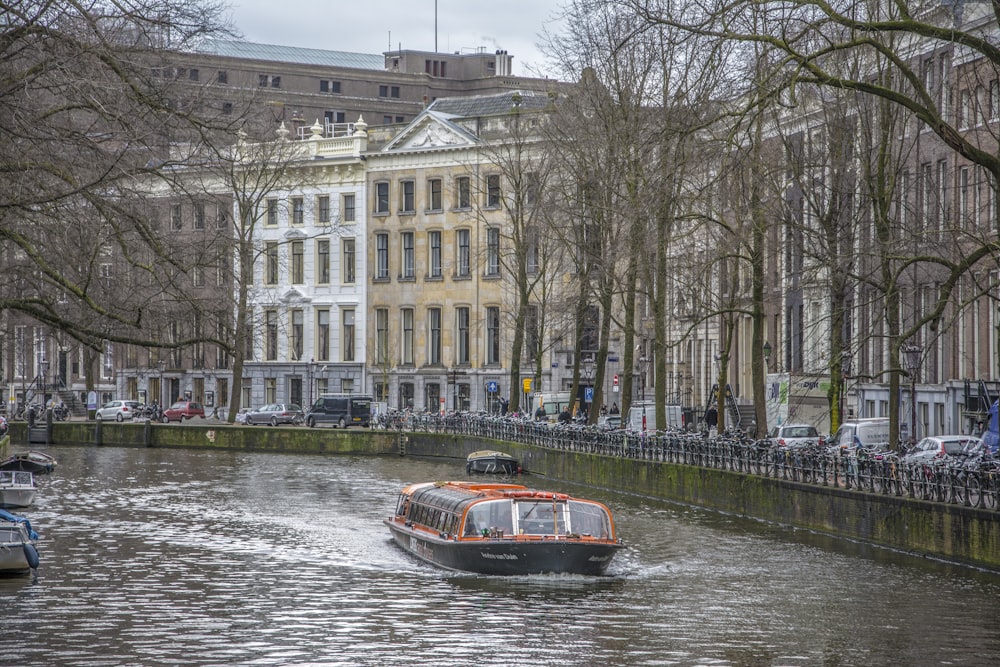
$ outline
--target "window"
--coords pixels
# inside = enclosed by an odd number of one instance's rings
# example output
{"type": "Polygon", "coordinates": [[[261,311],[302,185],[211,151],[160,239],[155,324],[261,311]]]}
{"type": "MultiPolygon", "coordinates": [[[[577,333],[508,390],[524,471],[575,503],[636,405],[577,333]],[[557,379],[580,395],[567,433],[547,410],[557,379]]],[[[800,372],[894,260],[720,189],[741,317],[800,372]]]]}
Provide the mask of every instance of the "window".
{"type": "Polygon", "coordinates": [[[291,312],[290,350],[292,361],[302,360],[304,333],[303,329],[304,325],[304,312],[298,309],[291,312]]]}
{"type": "Polygon", "coordinates": [[[997,120],[1000,116],[1000,80],[995,79],[990,81],[989,88],[989,112],[991,120],[997,120]]]}
{"type": "Polygon", "coordinates": [[[401,312],[401,363],[405,365],[413,365],[413,310],[409,308],[403,308],[401,312]]]}
{"type": "Polygon", "coordinates": [[[439,365],[441,362],[441,308],[428,308],[428,363],[434,365],[439,365]]]}
{"type": "Polygon", "coordinates": [[[342,311],[342,329],[343,361],[347,362],[355,360],[355,311],[352,309],[346,309],[342,311]]]}
{"type": "Polygon", "coordinates": [[[442,276],[441,239],[441,231],[432,231],[428,233],[429,239],[429,275],[433,278],[439,278],[442,276]]]}
{"type": "Polygon", "coordinates": [[[319,223],[330,223],[330,197],[326,195],[320,195],[317,200],[317,219],[319,223]]]}
{"type": "Polygon", "coordinates": [[[389,312],[387,308],[376,308],[375,313],[376,341],[375,360],[377,364],[382,365],[388,363],[388,340],[389,312]]]}
{"type": "Polygon", "coordinates": [[[415,183],[411,180],[401,182],[401,200],[400,204],[401,208],[400,212],[405,213],[413,213],[415,209],[414,199],[415,183]]]}
{"type": "Polygon", "coordinates": [[[936,165],[937,171],[936,177],[937,195],[937,225],[938,229],[943,231],[946,224],[947,210],[948,206],[947,193],[949,184],[948,177],[947,161],[943,159],[938,161],[936,165]]]}
{"type": "Polygon", "coordinates": [[[316,332],[316,358],[320,361],[330,361],[330,310],[323,309],[317,311],[316,332]]]}
{"type": "Polygon", "coordinates": [[[457,321],[457,327],[456,356],[455,363],[459,365],[468,365],[470,362],[470,309],[467,307],[459,307],[456,309],[457,321]]]}
{"type": "Polygon", "coordinates": [[[346,284],[354,283],[356,279],[355,248],[355,239],[343,239],[343,282],[346,284]]]}
{"type": "Polygon", "coordinates": [[[233,104],[230,102],[222,102],[222,114],[227,116],[232,114],[233,108],[233,104]]]}
{"type": "Polygon", "coordinates": [[[194,287],[202,287],[205,285],[204,270],[202,266],[194,266],[192,269],[192,281],[194,287]]]}
{"type": "Polygon", "coordinates": [[[442,183],[441,179],[430,179],[428,182],[428,196],[429,210],[436,211],[442,210],[442,183]]]}
{"type": "Polygon", "coordinates": [[[276,285],[278,282],[278,242],[267,242],[265,245],[265,264],[264,283],[267,285],[276,285]]]}
{"type": "Polygon", "coordinates": [[[380,85],[379,88],[379,97],[388,97],[389,95],[389,87],[386,85],[380,85]]]}
{"type": "Polygon", "coordinates": [[[487,178],[487,193],[486,206],[488,207],[495,208],[500,206],[500,175],[489,175],[487,178]]]}
{"type": "Polygon", "coordinates": [[[277,360],[278,350],[278,316],[277,311],[271,310],[267,310],[265,316],[266,325],[265,330],[265,358],[270,361],[277,360]]]}
{"type": "Polygon", "coordinates": [[[486,349],[486,363],[492,365],[496,365],[500,363],[500,312],[499,307],[492,306],[487,308],[486,319],[487,332],[486,349]]]}
{"type": "Polygon", "coordinates": [[[958,202],[959,226],[965,228],[968,224],[970,212],[969,208],[970,204],[971,183],[970,180],[970,167],[964,166],[959,169],[959,183],[958,202]]]}
{"type": "Polygon", "coordinates": [[[290,280],[292,284],[304,284],[304,241],[295,241],[291,243],[291,267],[290,280]]]}
{"type": "Polygon", "coordinates": [[[495,227],[490,227],[487,233],[487,268],[486,266],[487,275],[494,276],[499,275],[500,269],[500,234],[499,229],[495,227]]]}
{"type": "Polygon", "coordinates": [[[229,222],[229,210],[227,206],[223,204],[218,204],[217,207],[216,223],[217,229],[224,230],[228,228],[229,222]]]}
{"type": "Polygon", "coordinates": [[[457,275],[461,277],[469,277],[471,272],[470,261],[470,230],[467,229],[457,230],[457,275]]]}
{"type": "Polygon", "coordinates": [[[301,197],[296,197],[292,199],[292,211],[293,215],[292,220],[292,224],[296,226],[300,226],[304,224],[304,199],[301,197]]]}
{"type": "Polygon", "coordinates": [[[539,258],[538,235],[536,230],[530,229],[527,234],[526,263],[526,270],[529,275],[534,275],[538,273],[539,267],[539,258]]]}
{"type": "Polygon", "coordinates": [[[390,124],[394,121],[391,115],[386,115],[384,116],[383,117],[383,124],[390,124]]]}
{"type": "Polygon", "coordinates": [[[194,207],[194,228],[201,230],[205,229],[205,205],[202,203],[196,203],[194,207]]]}
{"type": "Polygon", "coordinates": [[[400,87],[398,86],[392,86],[390,89],[390,97],[395,98],[399,98],[400,96],[400,87]]]}
{"type": "Polygon", "coordinates": [[[171,206],[171,228],[173,231],[177,231],[181,230],[183,226],[182,217],[182,207],[179,203],[171,206]]]}
{"type": "Polygon", "coordinates": [[[389,279],[389,238],[387,233],[378,233],[376,236],[376,273],[375,278],[378,280],[385,280],[389,279]]]}
{"type": "Polygon", "coordinates": [[[228,83],[228,72],[225,70],[219,70],[217,73],[216,79],[218,83],[223,84],[228,83]]]}
{"type": "Polygon", "coordinates": [[[401,235],[402,257],[402,270],[401,279],[410,279],[414,278],[414,236],[413,232],[403,232],[401,235]]]}
{"type": "Polygon", "coordinates": [[[265,225],[270,226],[277,226],[278,222],[278,199],[267,199],[266,204],[266,212],[265,225]]]}
{"type": "Polygon", "coordinates": [[[258,87],[267,87],[269,83],[269,79],[268,75],[264,74],[258,74],[258,87]]]}
{"type": "Polygon", "coordinates": [[[469,177],[459,177],[457,180],[457,196],[456,207],[462,209],[466,209],[471,207],[471,183],[469,177]]]}
{"type": "Polygon", "coordinates": [[[320,80],[320,92],[337,94],[341,93],[341,82],[332,80],[320,80]]]}
{"type": "Polygon", "coordinates": [[[277,400],[277,382],[276,378],[270,377],[265,379],[264,383],[265,385],[265,403],[275,403],[277,400]]]}
{"type": "Polygon", "coordinates": [[[389,182],[380,182],[375,184],[375,214],[385,214],[389,213],[389,182]]]}
{"type": "Polygon", "coordinates": [[[317,284],[329,284],[330,280],[330,241],[327,239],[319,239],[317,242],[317,266],[316,270],[317,284]]]}
{"type": "Polygon", "coordinates": [[[355,199],[355,194],[343,194],[342,209],[342,216],[343,222],[356,222],[355,199]]]}
{"type": "Polygon", "coordinates": [[[189,70],[188,77],[190,81],[199,81],[200,75],[199,69],[194,68],[189,70]]]}
{"type": "Polygon", "coordinates": [[[281,76],[271,76],[270,87],[276,89],[281,87],[281,76]]]}

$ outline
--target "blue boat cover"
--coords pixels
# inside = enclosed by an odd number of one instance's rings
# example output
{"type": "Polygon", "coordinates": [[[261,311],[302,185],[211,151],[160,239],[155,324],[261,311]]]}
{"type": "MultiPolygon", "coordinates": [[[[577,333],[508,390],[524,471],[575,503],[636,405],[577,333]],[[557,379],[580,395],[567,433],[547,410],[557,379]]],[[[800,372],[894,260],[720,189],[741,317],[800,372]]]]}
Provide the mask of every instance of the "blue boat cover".
{"type": "Polygon", "coordinates": [[[11,522],[24,524],[27,529],[32,540],[38,540],[38,535],[32,528],[30,522],[27,518],[16,515],[0,508],[0,519],[9,521],[11,522]]]}
{"type": "Polygon", "coordinates": [[[994,402],[989,411],[989,420],[987,428],[982,435],[983,441],[993,455],[997,455],[1000,448],[1000,417],[998,417],[998,402],[994,402]]]}

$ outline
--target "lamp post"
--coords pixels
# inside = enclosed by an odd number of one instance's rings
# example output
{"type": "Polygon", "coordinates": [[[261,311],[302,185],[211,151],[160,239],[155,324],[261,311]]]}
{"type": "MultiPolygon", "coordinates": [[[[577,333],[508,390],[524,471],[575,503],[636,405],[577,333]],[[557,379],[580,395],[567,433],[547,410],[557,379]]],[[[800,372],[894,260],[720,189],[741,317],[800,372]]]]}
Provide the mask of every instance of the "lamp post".
{"type": "Polygon", "coordinates": [[[159,401],[159,405],[161,409],[164,407],[164,402],[162,401],[163,393],[163,376],[166,364],[164,360],[160,359],[158,362],[159,378],[159,388],[157,400],[159,401]]]}
{"type": "Polygon", "coordinates": [[[910,373],[911,385],[911,407],[910,442],[911,446],[916,443],[916,427],[917,415],[916,392],[916,374],[920,366],[922,350],[921,345],[908,345],[903,348],[904,359],[907,369],[910,373]]]}
{"type": "Polygon", "coordinates": [[[638,365],[640,385],[641,400],[645,402],[645,396],[646,374],[649,361],[647,357],[641,356],[638,360],[638,365]]]}
{"type": "Polygon", "coordinates": [[[765,341],[762,347],[765,365],[765,373],[769,372],[769,365],[772,348],[771,344],[769,342],[765,341]]]}
{"type": "Polygon", "coordinates": [[[49,363],[46,359],[39,363],[40,371],[40,387],[42,394],[42,408],[43,410],[48,406],[47,389],[47,375],[49,367],[49,363]]]}
{"type": "MultiPolygon", "coordinates": [[[[585,386],[584,396],[586,399],[586,389],[590,387],[592,391],[592,381],[595,365],[595,361],[593,356],[586,356],[582,361],[582,369],[584,374],[585,386]]],[[[590,401],[585,401],[588,417],[589,415],[590,401]]]]}
{"type": "Polygon", "coordinates": [[[846,391],[847,380],[850,375],[851,371],[852,356],[850,352],[846,350],[842,352],[841,367],[841,376],[839,398],[839,423],[843,424],[844,420],[845,393],[846,391]]]}

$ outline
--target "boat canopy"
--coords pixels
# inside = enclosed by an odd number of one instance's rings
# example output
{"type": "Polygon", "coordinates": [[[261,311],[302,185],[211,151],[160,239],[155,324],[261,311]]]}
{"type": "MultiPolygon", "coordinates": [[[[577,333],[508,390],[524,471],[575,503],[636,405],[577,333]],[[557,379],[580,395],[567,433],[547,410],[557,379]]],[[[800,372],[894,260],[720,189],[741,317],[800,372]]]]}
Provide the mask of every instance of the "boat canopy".
{"type": "Polygon", "coordinates": [[[38,539],[38,535],[32,528],[30,522],[27,518],[16,515],[0,508],[0,520],[2,520],[24,525],[28,531],[32,540],[38,539]]]}

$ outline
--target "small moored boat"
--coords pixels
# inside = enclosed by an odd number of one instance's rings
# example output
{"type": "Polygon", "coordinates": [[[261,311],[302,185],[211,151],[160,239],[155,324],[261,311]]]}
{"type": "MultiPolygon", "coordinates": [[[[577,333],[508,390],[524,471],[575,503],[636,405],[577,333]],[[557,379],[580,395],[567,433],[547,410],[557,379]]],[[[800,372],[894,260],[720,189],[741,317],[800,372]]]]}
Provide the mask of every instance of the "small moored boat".
{"type": "Polygon", "coordinates": [[[0,574],[21,574],[37,568],[39,563],[39,556],[35,545],[38,538],[37,533],[32,529],[29,521],[25,518],[0,510],[0,574]]]}
{"type": "Polygon", "coordinates": [[[16,453],[0,461],[0,470],[13,470],[30,472],[36,475],[41,474],[48,474],[53,472],[56,466],[57,462],[55,458],[42,452],[34,451],[16,453]]]}
{"type": "Polygon", "coordinates": [[[33,473],[25,471],[6,471],[0,470],[0,508],[21,508],[30,506],[34,499],[36,491],[33,473]]]}
{"type": "Polygon", "coordinates": [[[384,521],[397,544],[421,559],[444,568],[490,575],[519,575],[549,573],[596,575],[604,574],[614,555],[623,545],[616,536],[611,513],[604,504],[559,493],[534,490],[515,484],[459,482],[415,483],[403,489],[399,497],[395,514],[384,521]]]}
{"type": "Polygon", "coordinates": [[[474,473],[513,475],[520,473],[520,467],[517,459],[510,455],[502,452],[491,450],[482,450],[468,454],[466,470],[469,474],[474,473]]]}

